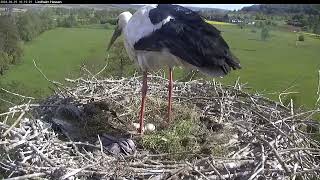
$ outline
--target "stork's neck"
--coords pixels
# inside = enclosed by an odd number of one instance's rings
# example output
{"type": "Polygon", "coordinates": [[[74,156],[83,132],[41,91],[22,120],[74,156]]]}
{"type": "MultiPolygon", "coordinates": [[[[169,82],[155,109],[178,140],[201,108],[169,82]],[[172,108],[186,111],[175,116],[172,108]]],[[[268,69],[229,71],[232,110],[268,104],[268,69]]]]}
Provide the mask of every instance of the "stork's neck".
{"type": "Polygon", "coordinates": [[[122,30],[122,33],[123,35],[127,27],[128,22],[130,19],[131,18],[127,19],[123,22],[121,30],[122,30]]]}
{"type": "Polygon", "coordinates": [[[119,15],[119,25],[122,30],[123,33],[125,29],[127,24],[128,24],[129,20],[131,19],[132,15],[130,12],[127,11],[122,13],[119,15]]]}

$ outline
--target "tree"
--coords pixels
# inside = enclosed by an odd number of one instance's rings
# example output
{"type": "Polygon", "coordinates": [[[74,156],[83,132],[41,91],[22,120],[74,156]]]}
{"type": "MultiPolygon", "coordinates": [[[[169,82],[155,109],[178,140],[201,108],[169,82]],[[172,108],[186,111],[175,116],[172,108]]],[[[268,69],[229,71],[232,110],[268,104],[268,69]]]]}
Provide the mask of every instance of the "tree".
{"type": "Polygon", "coordinates": [[[55,8],[55,13],[60,16],[66,15],[69,14],[69,10],[65,8],[62,8],[58,7],[60,8],[55,8]]]}
{"type": "Polygon", "coordinates": [[[65,19],[65,22],[64,27],[74,27],[78,25],[77,19],[76,19],[75,15],[71,14],[70,16],[65,19]]]}
{"type": "Polygon", "coordinates": [[[52,16],[53,18],[53,12],[49,7],[48,9],[41,11],[39,16],[41,20],[41,32],[52,29],[55,27],[56,27],[56,23],[53,19],[52,16]]]}
{"type": "Polygon", "coordinates": [[[8,68],[9,62],[10,62],[10,58],[7,53],[6,53],[2,51],[0,51],[0,75],[3,75],[5,70],[9,69],[8,68]]]}
{"type": "Polygon", "coordinates": [[[261,39],[264,41],[268,38],[270,37],[269,30],[265,25],[261,30],[261,39]]]}
{"type": "Polygon", "coordinates": [[[42,20],[37,12],[29,11],[19,15],[17,22],[18,30],[19,30],[19,34],[22,40],[26,41],[30,41],[35,38],[35,37],[46,29],[43,24],[42,21],[42,20]]]}
{"type": "Polygon", "coordinates": [[[27,41],[29,41],[33,39],[35,35],[32,21],[28,14],[24,14],[24,15],[19,16],[17,23],[19,32],[19,34],[22,40],[27,41]]]}
{"type": "Polygon", "coordinates": [[[298,41],[304,41],[304,35],[300,34],[298,37],[298,41]]]}
{"type": "Polygon", "coordinates": [[[0,16],[0,37],[1,35],[0,41],[1,39],[0,47],[1,47],[0,51],[4,52],[9,56],[11,60],[10,63],[14,64],[14,63],[18,62],[22,54],[22,48],[20,44],[19,43],[19,35],[18,30],[13,17],[6,15],[4,16],[0,16]]]}
{"type": "Polygon", "coordinates": [[[30,41],[36,37],[41,33],[47,30],[49,30],[57,26],[57,25],[56,21],[52,18],[55,12],[53,9],[47,8],[47,9],[37,12],[39,11],[28,10],[27,12],[19,14],[17,18],[17,23],[19,34],[21,39],[25,41],[30,41]]]}
{"type": "Polygon", "coordinates": [[[230,18],[228,14],[225,14],[223,17],[223,21],[225,22],[229,22],[230,20],[230,18]]]}
{"type": "Polygon", "coordinates": [[[242,21],[238,23],[238,26],[241,28],[239,29],[243,29],[245,26],[245,21],[244,20],[240,20],[242,21]]]}
{"type": "Polygon", "coordinates": [[[56,21],[57,21],[57,27],[64,27],[65,23],[65,18],[61,17],[58,17],[56,21]]]}
{"type": "Polygon", "coordinates": [[[122,77],[125,76],[132,74],[135,69],[134,67],[135,65],[133,61],[131,61],[126,52],[124,45],[122,41],[116,41],[113,47],[113,53],[108,60],[108,67],[106,71],[104,72],[109,72],[106,74],[111,74],[114,76],[122,77]]]}
{"type": "Polygon", "coordinates": [[[4,49],[5,44],[5,40],[6,38],[4,33],[0,31],[0,51],[3,51],[4,49]]]}
{"type": "Polygon", "coordinates": [[[91,17],[89,20],[90,25],[91,24],[95,24],[99,23],[99,19],[98,19],[95,17],[91,17]]]}
{"type": "Polygon", "coordinates": [[[124,47],[123,43],[119,41],[116,44],[115,42],[114,49],[115,53],[117,56],[118,60],[120,60],[119,67],[117,75],[120,77],[123,77],[124,75],[125,70],[125,66],[132,64],[132,62],[129,58],[124,47]]]}
{"type": "Polygon", "coordinates": [[[79,8],[81,9],[77,9],[76,13],[77,13],[79,19],[85,19],[90,18],[91,13],[92,9],[91,9],[79,8]]]}
{"type": "Polygon", "coordinates": [[[318,22],[318,23],[314,25],[313,32],[313,33],[318,34],[320,34],[320,22],[318,22]]]}

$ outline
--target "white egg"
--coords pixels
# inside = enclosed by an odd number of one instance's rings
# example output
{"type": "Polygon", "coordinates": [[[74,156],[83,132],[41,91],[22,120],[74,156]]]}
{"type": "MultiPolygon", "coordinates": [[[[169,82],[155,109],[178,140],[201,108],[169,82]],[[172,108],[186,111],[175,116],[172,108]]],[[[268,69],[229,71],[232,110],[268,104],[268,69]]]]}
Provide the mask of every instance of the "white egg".
{"type": "Polygon", "coordinates": [[[147,123],[144,128],[146,131],[150,131],[151,132],[155,130],[155,125],[150,123],[147,123]]]}
{"type": "MultiPolygon", "coordinates": [[[[147,123],[144,127],[143,130],[146,131],[150,131],[151,132],[155,130],[155,125],[151,123],[147,123]]],[[[140,124],[138,123],[132,123],[133,126],[137,129],[139,129],[140,128],[140,124]]]]}
{"type": "Polygon", "coordinates": [[[137,129],[141,128],[140,127],[140,124],[138,123],[133,123],[133,126],[137,129]]]}

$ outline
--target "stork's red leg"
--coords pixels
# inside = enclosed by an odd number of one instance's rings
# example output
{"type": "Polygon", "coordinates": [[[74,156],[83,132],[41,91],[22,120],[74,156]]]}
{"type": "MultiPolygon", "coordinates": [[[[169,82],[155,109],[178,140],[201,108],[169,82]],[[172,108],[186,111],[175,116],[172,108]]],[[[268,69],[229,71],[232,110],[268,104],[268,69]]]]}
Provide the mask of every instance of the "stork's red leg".
{"type": "Polygon", "coordinates": [[[173,79],[173,74],[171,66],[169,69],[169,79],[168,94],[168,120],[167,118],[168,126],[170,121],[171,120],[172,104],[172,93],[173,85],[172,83],[173,79]]]}
{"type": "Polygon", "coordinates": [[[139,132],[141,134],[143,134],[144,120],[145,107],[145,103],[147,91],[147,71],[144,71],[143,74],[143,83],[141,91],[142,93],[142,99],[141,103],[140,116],[139,121],[140,125],[139,132]]]}

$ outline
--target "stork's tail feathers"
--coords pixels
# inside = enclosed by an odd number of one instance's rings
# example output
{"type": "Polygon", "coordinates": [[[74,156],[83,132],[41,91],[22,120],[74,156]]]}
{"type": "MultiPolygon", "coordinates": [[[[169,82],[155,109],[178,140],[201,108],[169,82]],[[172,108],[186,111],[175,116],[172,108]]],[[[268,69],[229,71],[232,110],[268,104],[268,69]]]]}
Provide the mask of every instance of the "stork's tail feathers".
{"type": "Polygon", "coordinates": [[[231,69],[236,70],[236,69],[240,69],[243,67],[241,67],[239,59],[230,52],[225,57],[224,56],[225,60],[223,65],[219,65],[203,67],[197,67],[198,70],[203,73],[210,76],[215,77],[222,77],[228,74],[231,70],[231,69]]]}
{"type": "Polygon", "coordinates": [[[233,70],[240,69],[241,69],[240,60],[235,56],[234,56],[232,52],[229,52],[229,56],[226,56],[226,62],[229,66],[233,68],[233,70]]]}

